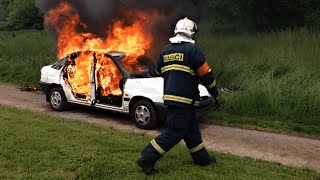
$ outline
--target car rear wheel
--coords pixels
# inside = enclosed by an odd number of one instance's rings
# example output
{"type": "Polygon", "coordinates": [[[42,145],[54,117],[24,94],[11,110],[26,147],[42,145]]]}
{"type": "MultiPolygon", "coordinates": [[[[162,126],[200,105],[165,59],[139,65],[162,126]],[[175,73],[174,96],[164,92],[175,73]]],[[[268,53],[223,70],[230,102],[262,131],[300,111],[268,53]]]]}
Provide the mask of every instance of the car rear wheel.
{"type": "Polygon", "coordinates": [[[62,88],[60,86],[59,88],[55,88],[50,91],[49,98],[50,105],[53,110],[57,111],[61,111],[65,110],[68,103],[62,88]]]}
{"type": "Polygon", "coordinates": [[[132,118],[135,122],[137,127],[143,129],[155,129],[158,124],[156,113],[155,109],[152,103],[146,100],[141,100],[137,102],[136,102],[133,107],[131,111],[131,114],[132,118]]]}

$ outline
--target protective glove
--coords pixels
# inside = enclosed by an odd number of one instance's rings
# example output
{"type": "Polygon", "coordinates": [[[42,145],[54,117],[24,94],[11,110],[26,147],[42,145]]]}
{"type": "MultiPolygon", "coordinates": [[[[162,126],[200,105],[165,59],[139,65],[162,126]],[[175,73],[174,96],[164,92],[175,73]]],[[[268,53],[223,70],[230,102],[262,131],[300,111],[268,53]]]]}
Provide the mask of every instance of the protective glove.
{"type": "Polygon", "coordinates": [[[214,98],[215,100],[215,105],[218,110],[221,110],[222,109],[222,105],[220,104],[219,99],[218,97],[214,98]]]}
{"type": "Polygon", "coordinates": [[[219,110],[223,107],[222,106],[219,101],[219,92],[217,87],[215,87],[211,89],[210,88],[209,93],[214,97],[215,101],[215,105],[218,110],[219,110]]]}
{"type": "Polygon", "coordinates": [[[209,92],[215,99],[218,98],[219,94],[219,92],[217,88],[218,87],[215,87],[211,89],[210,88],[209,92]]]}

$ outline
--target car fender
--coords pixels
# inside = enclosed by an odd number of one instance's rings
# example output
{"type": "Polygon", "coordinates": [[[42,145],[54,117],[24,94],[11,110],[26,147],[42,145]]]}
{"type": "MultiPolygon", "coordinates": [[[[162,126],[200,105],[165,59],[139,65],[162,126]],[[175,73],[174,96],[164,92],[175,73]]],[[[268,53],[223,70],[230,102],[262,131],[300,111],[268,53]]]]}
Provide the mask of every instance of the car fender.
{"type": "Polygon", "coordinates": [[[51,84],[60,84],[60,80],[61,70],[57,70],[50,67],[52,66],[44,66],[41,70],[41,77],[40,81],[44,83],[51,84]]]}
{"type": "Polygon", "coordinates": [[[66,98],[68,102],[77,100],[73,95],[71,86],[64,81],[63,76],[62,69],[64,68],[59,69],[55,69],[51,67],[51,65],[47,66],[44,66],[41,70],[41,77],[40,81],[41,83],[52,84],[60,85],[62,87],[65,94],[66,98]]]}

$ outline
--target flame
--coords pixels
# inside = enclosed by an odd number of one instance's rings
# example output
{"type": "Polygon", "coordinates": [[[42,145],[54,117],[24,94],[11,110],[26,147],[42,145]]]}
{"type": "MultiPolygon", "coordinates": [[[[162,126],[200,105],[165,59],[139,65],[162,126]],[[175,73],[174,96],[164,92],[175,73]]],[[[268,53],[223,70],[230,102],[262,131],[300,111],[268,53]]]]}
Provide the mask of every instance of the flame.
{"type": "Polygon", "coordinates": [[[93,64],[93,53],[82,53],[79,57],[74,60],[74,62],[70,62],[68,67],[67,65],[67,73],[68,77],[67,79],[70,84],[72,87],[73,92],[76,96],[79,95],[85,96],[85,99],[88,99],[90,96],[90,76],[91,68],[93,64]]]}
{"type": "Polygon", "coordinates": [[[95,35],[91,33],[81,33],[77,32],[77,28],[87,29],[86,25],[80,21],[79,15],[75,13],[69,4],[63,1],[57,8],[49,11],[45,19],[47,26],[54,26],[55,30],[58,34],[57,47],[58,54],[58,58],[62,58],[69,54],[73,52],[80,51],[101,51],[99,52],[118,51],[125,52],[128,54],[137,55],[137,56],[145,54],[146,50],[150,48],[152,41],[152,35],[143,31],[143,25],[145,25],[150,17],[142,13],[140,14],[135,14],[137,20],[130,26],[124,26],[123,22],[119,21],[115,21],[112,26],[111,30],[107,31],[108,37],[105,39],[100,38],[95,35]]]}
{"type": "MultiPolygon", "coordinates": [[[[101,38],[87,31],[86,33],[87,25],[81,22],[80,18],[76,11],[67,2],[62,2],[54,9],[48,11],[45,20],[46,25],[54,28],[57,34],[57,55],[59,59],[61,59],[74,52],[83,51],[83,52],[87,51],[92,53],[83,53],[67,66],[67,78],[64,79],[71,85],[74,95],[84,96],[83,99],[89,100],[91,87],[90,81],[91,69],[93,65],[93,52],[104,53],[111,51],[119,51],[127,53],[127,57],[123,60],[124,66],[130,69],[141,70],[138,66],[137,57],[144,55],[151,46],[152,40],[152,35],[149,33],[144,31],[144,26],[151,21],[153,15],[142,13],[135,13],[136,20],[129,26],[125,26],[123,22],[119,20],[110,25],[106,25],[106,30],[107,38],[101,38]]],[[[122,75],[112,61],[102,54],[97,54],[96,79],[96,83],[97,89],[102,88],[100,95],[105,96],[111,94],[121,96],[122,93],[119,87],[119,82],[122,77],[122,75]]]]}
{"type": "Polygon", "coordinates": [[[119,87],[119,83],[120,79],[124,77],[122,75],[112,60],[104,56],[104,54],[99,54],[98,57],[97,69],[96,73],[97,81],[97,87],[101,87],[102,89],[100,93],[101,96],[107,96],[111,94],[119,96],[123,94],[122,93],[119,87]],[[118,83],[114,83],[117,82],[118,82],[118,83]]]}

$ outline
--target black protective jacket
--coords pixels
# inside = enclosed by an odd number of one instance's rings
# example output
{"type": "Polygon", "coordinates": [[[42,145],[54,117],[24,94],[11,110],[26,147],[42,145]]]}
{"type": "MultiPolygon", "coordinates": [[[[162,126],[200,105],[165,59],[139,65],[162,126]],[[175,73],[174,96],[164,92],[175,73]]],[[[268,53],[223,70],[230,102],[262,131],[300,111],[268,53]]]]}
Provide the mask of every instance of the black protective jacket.
{"type": "Polygon", "coordinates": [[[211,71],[211,69],[206,61],[205,57],[201,51],[198,46],[192,43],[182,43],[176,44],[170,43],[161,51],[156,67],[156,73],[164,77],[164,103],[167,105],[172,105],[176,106],[185,107],[199,106],[199,100],[200,100],[198,87],[200,80],[204,86],[205,85],[211,95],[218,96],[218,92],[216,86],[215,76],[211,71]]]}

